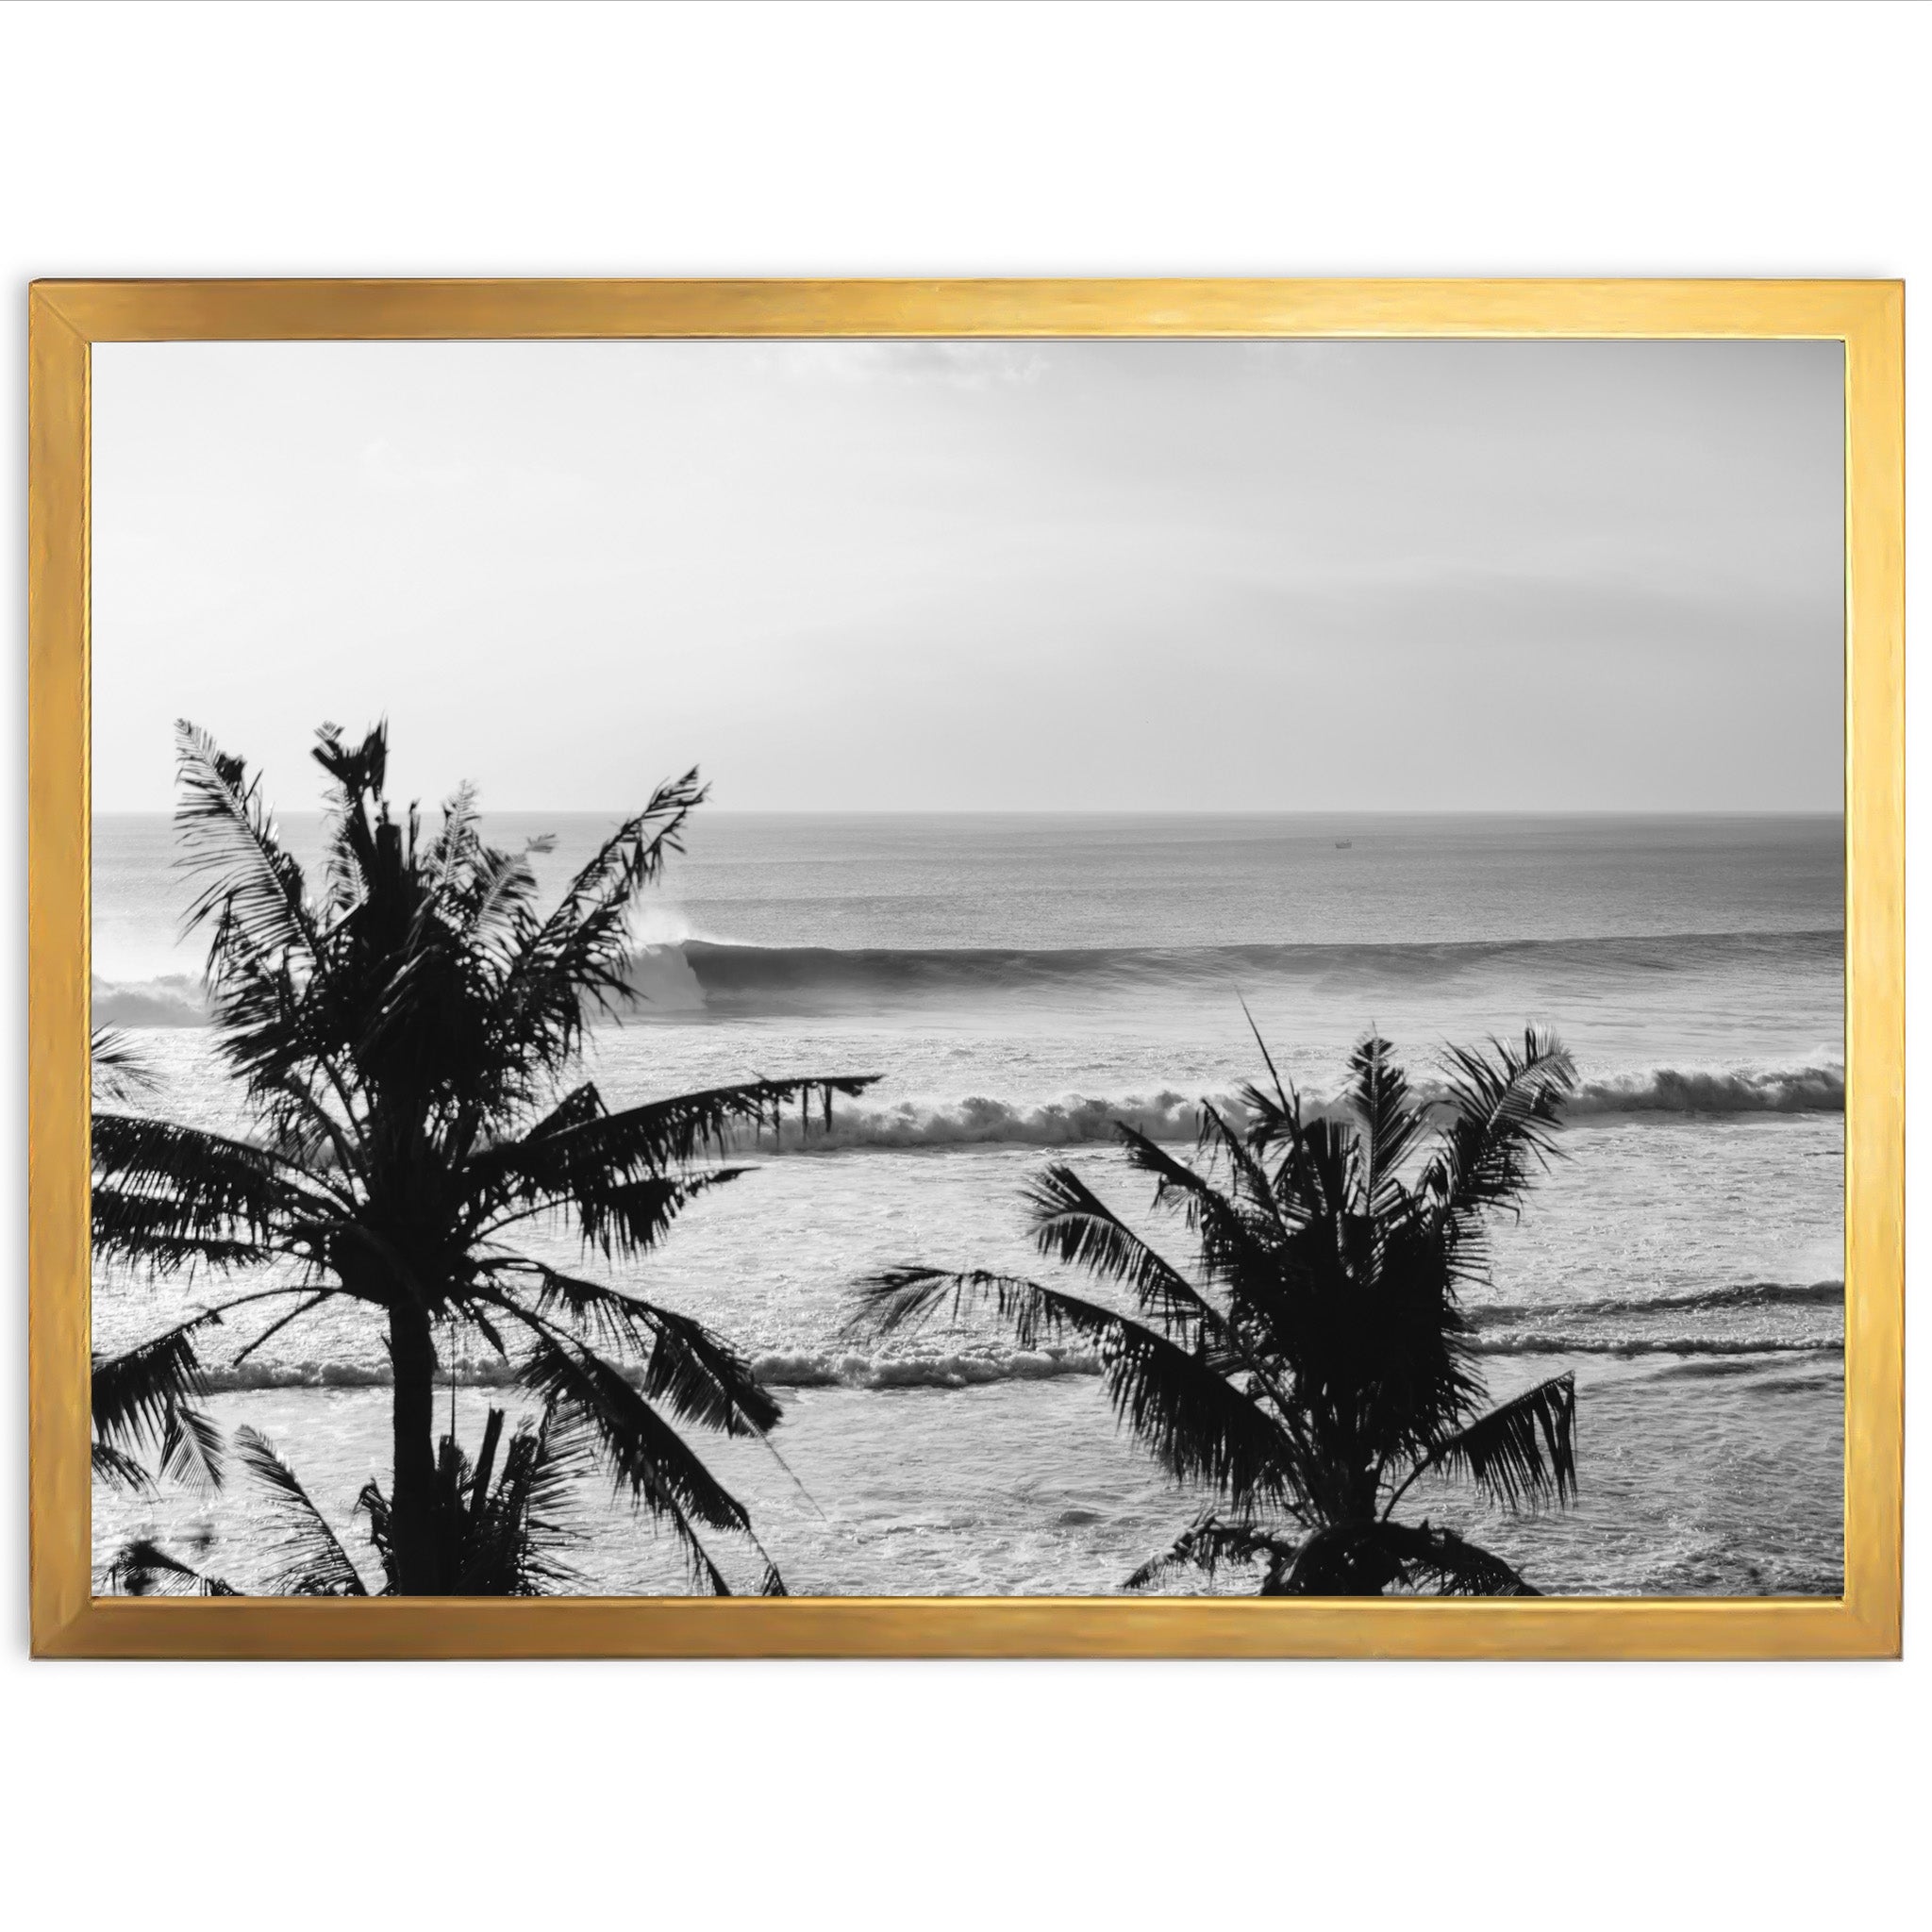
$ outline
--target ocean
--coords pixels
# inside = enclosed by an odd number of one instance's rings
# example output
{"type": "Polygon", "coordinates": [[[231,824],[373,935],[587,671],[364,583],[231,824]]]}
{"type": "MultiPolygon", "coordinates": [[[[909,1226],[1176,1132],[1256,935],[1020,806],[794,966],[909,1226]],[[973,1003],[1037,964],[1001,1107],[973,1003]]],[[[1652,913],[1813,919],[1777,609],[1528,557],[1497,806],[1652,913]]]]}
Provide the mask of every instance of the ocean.
{"type": "MultiPolygon", "coordinates": [[[[725,814],[704,808],[640,920],[636,1013],[592,1034],[589,1067],[611,1106],[752,1076],[876,1074],[868,1094],[761,1136],[752,1174],[691,1208],[633,1285],[725,1332],[787,1405],[774,1448],[699,1438],[798,1593],[1108,1593],[1198,1508],[1115,1428],[1091,1358],[1076,1349],[1017,1352],[993,1326],[931,1331],[882,1349],[845,1335],[857,1277],[905,1261],[1034,1271],[1020,1191],[1051,1149],[1133,1220],[1146,1197],[1109,1142],[1116,1120],[1187,1145],[1203,1099],[1221,1101],[1259,1070],[1249,1014],[1285,1073],[1320,1103],[1352,1041],[1374,1024],[1425,1080],[1445,1045],[1551,1024],[1576,1056],[1581,1082],[1559,1162],[1497,1240],[1493,1286],[1473,1303],[1492,1394],[1576,1370],[1581,1496],[1575,1509],[1512,1521],[1448,1484],[1422,1500],[1557,1593],[1837,1594],[1842,1573],[1843,838],[1840,817],[1558,817],[725,814]]],[[[178,936],[186,892],[165,817],[94,820],[94,1020],[126,1031],[156,1074],[146,1106],[232,1127],[236,1104],[201,1019],[197,948],[178,936]]],[[[372,1318],[324,1312],[217,1377],[216,1419],[263,1428],[345,1532],[356,1492],[388,1455],[382,1338],[372,1318]]],[[[244,1587],[260,1550],[261,1512],[235,1484],[215,1498],[95,1491],[96,1561],[136,1531],[166,1538],[244,1587]]],[[[683,1589],[676,1551],[598,1491],[584,1497],[583,1589],[619,1593],[683,1589]]],[[[94,1285],[95,1347],[123,1347],[178,1319],[208,1291],[99,1273],[94,1285]]],[[[533,863],[553,892],[611,826],[602,817],[503,813],[486,824],[494,841],[553,841],[533,863]]],[[[448,1396],[462,1430],[508,1400],[491,1359],[457,1359],[448,1396]]],[[[284,837],[305,859],[319,848],[319,821],[285,819],[284,837]]],[[[238,1319],[208,1356],[221,1364],[256,1332],[238,1319]]]]}

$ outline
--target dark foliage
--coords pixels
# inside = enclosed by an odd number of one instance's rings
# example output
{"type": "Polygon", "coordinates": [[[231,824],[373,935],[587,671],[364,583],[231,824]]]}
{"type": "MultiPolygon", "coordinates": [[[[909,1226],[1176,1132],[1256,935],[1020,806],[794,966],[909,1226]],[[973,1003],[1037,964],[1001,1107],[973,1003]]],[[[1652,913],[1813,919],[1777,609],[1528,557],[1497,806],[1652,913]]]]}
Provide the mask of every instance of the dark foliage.
{"type": "MultiPolygon", "coordinates": [[[[554,1595],[575,1579],[562,1554],[577,1536],[570,1516],[570,1491],[590,1462],[580,1431],[553,1406],[514,1431],[504,1446],[505,1410],[489,1409],[477,1457],[474,1464],[450,1435],[439,1443],[435,1522],[444,1561],[458,1595],[554,1595]]],[[[298,1478],[265,1437],[245,1426],[235,1437],[239,1459],[267,1500],[274,1523],[270,1568],[258,1594],[358,1598],[399,1593],[389,1505],[378,1484],[368,1483],[357,1500],[383,1579],[373,1592],[357,1562],[298,1478]]],[[[240,1595],[225,1579],[202,1572],[142,1538],[125,1544],[108,1572],[109,1587],[126,1594],[240,1595]]]]}
{"type": "Polygon", "coordinates": [[[1511,1511],[1568,1502],[1575,1491],[1574,1377],[1565,1374],[1488,1409],[1461,1295],[1488,1274],[1488,1228],[1498,1213],[1514,1213],[1548,1158],[1575,1074],[1556,1039],[1532,1028],[1518,1044],[1451,1050],[1443,1097],[1420,1097],[1382,1038],[1369,1034],[1352,1053],[1341,1118],[1310,1117],[1261,1048],[1269,1080],[1243,1088],[1239,1126],[1207,1104],[1197,1158],[1187,1162],[1128,1127],[1117,1129],[1128,1165],[1154,1181],[1154,1209],[1177,1223],[1194,1251],[1186,1270],[1169,1261],[1063,1164],[1050,1165],[1028,1191],[1036,1244],[1044,1257],[1081,1269],[1122,1300],[1120,1307],[984,1270],[894,1269],[862,1282],[855,1327],[883,1335],[974,1306],[990,1307],[1024,1348],[1073,1334],[1094,1345],[1115,1413],[1174,1477],[1210,1489],[1221,1501],[1127,1582],[1143,1589],[1181,1572],[1260,1571],[1262,1594],[1534,1594],[1509,1565],[1446,1530],[1396,1518],[1396,1507],[1425,1476],[1461,1476],[1511,1511]]]}
{"type": "MultiPolygon", "coordinates": [[[[331,780],[325,870],[315,890],[279,840],[255,775],[186,723],[178,728],[182,861],[196,888],[189,924],[208,935],[207,984],[217,1042],[257,1124],[245,1141],[129,1111],[97,1113],[93,1132],[93,1241],[103,1260],[201,1279],[277,1264],[291,1322],[335,1296],[353,1299],[385,1325],[395,1376],[395,1463],[379,1508],[399,1590],[418,1595],[473,1588],[481,1572],[439,1525],[452,1476],[438,1457],[428,1417],[439,1332],[513,1356],[526,1381],[558,1404],[557,1427],[585,1433],[631,1498],[681,1538],[696,1572],[714,1589],[725,1581],[696,1535],[700,1527],[750,1538],[743,1511],[703,1471],[675,1424],[762,1437],[780,1414],[740,1354],[697,1323],[616,1286],[567,1277],[517,1247],[520,1228],[561,1225],[607,1262],[635,1266],[658,1245],[690,1199],[743,1173],[720,1159],[787,1104],[861,1092],[870,1075],[765,1080],[612,1110],[578,1071],[586,1020],[630,1006],[628,916],[639,894],[658,878],[703,791],[694,772],[658,790],[644,809],[620,825],[545,912],[526,856],[489,845],[471,791],[458,791],[430,835],[413,806],[397,818],[386,796],[387,736],[380,724],[355,743],[325,725],[314,754],[331,780]]],[[[113,1480],[143,1480],[142,1450],[179,1469],[210,1457],[193,1335],[258,1292],[216,1302],[196,1323],[95,1367],[96,1466],[113,1480]]],[[[766,1588],[776,1576],[752,1539],[766,1588]]]]}

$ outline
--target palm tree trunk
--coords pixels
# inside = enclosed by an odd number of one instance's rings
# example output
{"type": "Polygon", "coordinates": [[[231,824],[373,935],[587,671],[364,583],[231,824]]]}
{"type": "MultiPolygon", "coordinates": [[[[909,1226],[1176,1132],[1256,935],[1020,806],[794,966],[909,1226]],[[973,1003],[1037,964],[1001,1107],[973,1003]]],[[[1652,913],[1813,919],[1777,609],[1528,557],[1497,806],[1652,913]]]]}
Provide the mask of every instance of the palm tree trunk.
{"type": "Polygon", "coordinates": [[[397,1592],[406,1595],[439,1595],[447,1591],[435,1508],[436,1475],[433,1413],[437,1362],[429,1316],[419,1306],[399,1301],[390,1310],[390,1347],[393,1374],[393,1467],[390,1527],[397,1592]]]}

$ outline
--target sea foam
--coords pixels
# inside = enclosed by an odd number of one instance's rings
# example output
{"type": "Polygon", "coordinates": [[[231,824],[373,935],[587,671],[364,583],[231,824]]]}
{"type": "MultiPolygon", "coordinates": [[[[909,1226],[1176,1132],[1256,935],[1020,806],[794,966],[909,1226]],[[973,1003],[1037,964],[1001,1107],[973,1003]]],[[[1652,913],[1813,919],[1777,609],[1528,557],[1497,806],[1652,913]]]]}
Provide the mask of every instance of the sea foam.
{"type": "MultiPolygon", "coordinates": [[[[1806,1324],[1797,1311],[1842,1305],[1841,1282],[1746,1283],[1699,1293],[1471,1307],[1474,1352],[1489,1356],[1674,1356],[1747,1361],[1764,1356],[1814,1356],[1842,1353],[1841,1332],[1806,1324]],[[1721,1319],[1736,1310],[1790,1307],[1798,1320],[1775,1332],[1724,1332],[1721,1319]]],[[[1022,1349],[940,1334],[928,1341],[871,1350],[856,1344],[807,1342],[753,1353],[752,1373],[763,1386],[780,1390],[841,1389],[879,1391],[905,1389],[958,1389],[1100,1374],[1105,1364],[1098,1350],[1078,1345],[1022,1349]]],[[[289,1389],[341,1390],[390,1387],[392,1379],[386,1360],[282,1359],[255,1357],[239,1367],[210,1366],[208,1384],[217,1391],[289,1389]]],[[[462,1357],[440,1372],[440,1380],[475,1388],[509,1387],[517,1380],[517,1362],[486,1353],[462,1357]]]]}

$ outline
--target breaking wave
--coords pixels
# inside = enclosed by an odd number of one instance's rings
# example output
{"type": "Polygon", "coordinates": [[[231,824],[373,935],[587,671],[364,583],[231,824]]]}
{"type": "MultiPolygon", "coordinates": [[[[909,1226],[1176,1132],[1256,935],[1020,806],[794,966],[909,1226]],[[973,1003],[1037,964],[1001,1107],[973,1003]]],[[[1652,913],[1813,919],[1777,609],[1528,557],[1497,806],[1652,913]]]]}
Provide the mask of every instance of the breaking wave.
{"type": "Polygon", "coordinates": [[[1640,1297],[1616,1297],[1538,1304],[1491,1304],[1473,1310],[1480,1323],[1506,1323],[1539,1317],[1577,1318],[1667,1312],[1696,1313],[1784,1307],[1841,1307],[1844,1296],[1843,1281],[1832,1278],[1812,1283],[1752,1282],[1684,1293],[1640,1297]]]}
{"type": "Polygon", "coordinates": [[[704,1011],[731,1015],[863,1010],[1021,993],[1093,995],[1118,991],[1219,982],[1236,985],[1284,979],[1378,983],[1449,980],[1501,964],[1559,975],[1573,970],[1595,978],[1610,968],[1654,974],[1734,959],[1833,958],[1842,954],[1843,935],[1835,929],[1787,932],[1408,943],[1318,943],[1153,947],[838,949],[813,946],[753,946],[693,939],[644,947],[634,963],[633,983],[647,1004],[668,1017],[704,1011]]]}
{"type": "MultiPolygon", "coordinates": [[[[1803,1284],[1758,1282],[1655,1297],[1590,1299],[1539,1306],[1504,1304],[1474,1308],[1474,1349],[1484,1355],[1674,1356],[1720,1359],[1841,1353],[1841,1335],[1807,1331],[1733,1333],[1687,1327],[1687,1320],[1750,1309],[1835,1307],[1842,1304],[1841,1281],[1803,1284]]],[[[952,1389],[1101,1374],[1103,1357],[1091,1347],[1070,1345],[1025,1349],[939,1336],[927,1346],[903,1346],[874,1352],[836,1342],[764,1350],[750,1357],[759,1383],[774,1389],[952,1389]]],[[[389,1388],[393,1380],[387,1361],[282,1360],[256,1357],[239,1367],[210,1367],[208,1384],[217,1392],[289,1389],[345,1390],[389,1388]]],[[[487,1354],[459,1357],[453,1379],[465,1388],[504,1388],[516,1384],[517,1363],[487,1354]]]]}
{"type": "Polygon", "coordinates": [[[999,1382],[1049,1380],[1068,1375],[1099,1375],[1103,1363],[1094,1352],[1070,1349],[1029,1351],[951,1350],[873,1356],[858,1352],[791,1352],[761,1355],[754,1360],[755,1372],[762,1384],[775,1388],[839,1387],[870,1390],[904,1388],[961,1388],[999,1382]]]}
{"type": "Polygon", "coordinates": [[[1476,1353],[1498,1355],[1592,1355],[1628,1357],[1657,1355],[1728,1357],[1842,1353],[1842,1339],[1801,1335],[1723,1338],[1683,1334],[1645,1336],[1579,1336],[1559,1332],[1529,1331],[1480,1332],[1473,1343],[1476,1353]]]}
{"type": "Polygon", "coordinates": [[[1841,1065],[1823,1064],[1770,1071],[1705,1071],[1666,1068],[1583,1082],[1568,1111],[1573,1115],[1647,1113],[1741,1113],[1842,1112],[1844,1104],[1844,1074],[1841,1065]]]}
{"type": "MultiPolygon", "coordinates": [[[[1499,966],[1559,981],[1570,973],[1595,980],[1607,971],[1651,974],[1724,962],[1833,959],[1842,955],[1841,932],[1813,931],[1532,941],[1146,947],[859,949],[747,945],[690,938],[643,945],[634,957],[629,976],[645,1020],[850,1013],[997,999],[1004,995],[1088,999],[1117,992],[1290,982],[1374,988],[1418,982],[1449,982],[1499,966]]],[[[206,1017],[199,978],[177,974],[142,981],[93,980],[95,1023],[141,1026],[199,1025],[206,1017]]]]}
{"type": "MultiPolygon", "coordinates": [[[[842,1389],[877,1391],[916,1388],[951,1389],[1101,1374],[1103,1364],[1099,1354],[1078,1350],[1005,1351],[988,1348],[877,1355],[844,1349],[774,1351],[754,1357],[753,1367],[759,1384],[776,1390],[842,1389]]],[[[1675,1332],[1652,1335],[1576,1335],[1557,1330],[1526,1329],[1479,1332],[1473,1342],[1476,1354],[1498,1356],[1675,1356],[1723,1358],[1842,1354],[1841,1340],[1807,1335],[1718,1337],[1675,1332]]],[[[208,1386],[216,1392],[311,1389],[319,1391],[382,1390],[392,1386],[391,1371],[386,1363],[311,1362],[279,1363],[257,1359],[238,1369],[209,1369],[208,1386]]],[[[487,1359],[458,1364],[454,1379],[461,1388],[512,1388],[518,1379],[515,1366],[487,1359]]],[[[444,1371],[439,1384],[446,1387],[451,1376],[444,1371]]]]}
{"type": "MultiPolygon", "coordinates": [[[[1817,931],[1409,943],[1332,943],[1152,947],[844,949],[812,946],[754,946],[690,937],[643,944],[633,957],[628,979],[639,999],[630,1015],[646,1023],[821,1015],[858,1018],[893,1011],[994,1005],[1012,999],[1087,1006],[1118,993],[1158,999],[1165,991],[1236,992],[1276,985],[1341,991],[1371,1006],[1379,991],[1419,984],[1444,986],[1501,970],[1512,982],[1527,976],[1557,1000],[1571,978],[1599,995],[1606,974],[1651,980],[1660,974],[1734,965],[1827,964],[1842,958],[1842,933],[1817,931]]],[[[93,979],[94,1023],[128,1026],[188,1026],[206,1023],[200,978],[183,974],[139,980],[93,979]]]]}
{"type": "MultiPolygon", "coordinates": [[[[1089,1096],[1076,1093],[1033,1103],[982,1095],[944,1102],[908,1101],[887,1107],[841,1104],[829,1130],[791,1120],[764,1129],[758,1142],[767,1151],[817,1153],[867,1149],[891,1150],[1009,1144],[1057,1148],[1108,1142],[1123,1125],[1160,1141],[1191,1141],[1198,1136],[1204,1118],[1202,1099],[1171,1088],[1143,1094],[1089,1096]]],[[[1841,1067],[1818,1065],[1781,1070],[1716,1072],[1665,1068],[1585,1082],[1568,1109],[1571,1118],[1843,1112],[1844,1078],[1841,1067]]],[[[1342,1111],[1336,1101],[1312,1092],[1304,1096],[1306,1117],[1334,1116],[1342,1111]]],[[[1240,1124],[1245,1112],[1235,1096],[1218,1093],[1205,1098],[1224,1117],[1240,1124]]]]}
{"type": "MultiPolygon", "coordinates": [[[[1053,1348],[1031,1351],[964,1347],[873,1354],[841,1348],[771,1351],[753,1356],[752,1368],[761,1385],[777,1389],[845,1388],[849,1389],[959,1388],[1005,1382],[1047,1380],[1068,1375],[1098,1375],[1101,1358],[1091,1351],[1053,1348]]],[[[210,1368],[207,1373],[208,1387],[218,1392],[292,1389],[341,1390],[385,1389],[393,1385],[387,1362],[275,1361],[257,1358],[237,1368],[210,1368]]],[[[452,1377],[459,1387],[506,1388],[517,1383],[517,1365],[489,1357],[459,1360],[452,1377]]],[[[446,1387],[452,1375],[446,1368],[440,1372],[440,1383],[446,1387]]]]}

